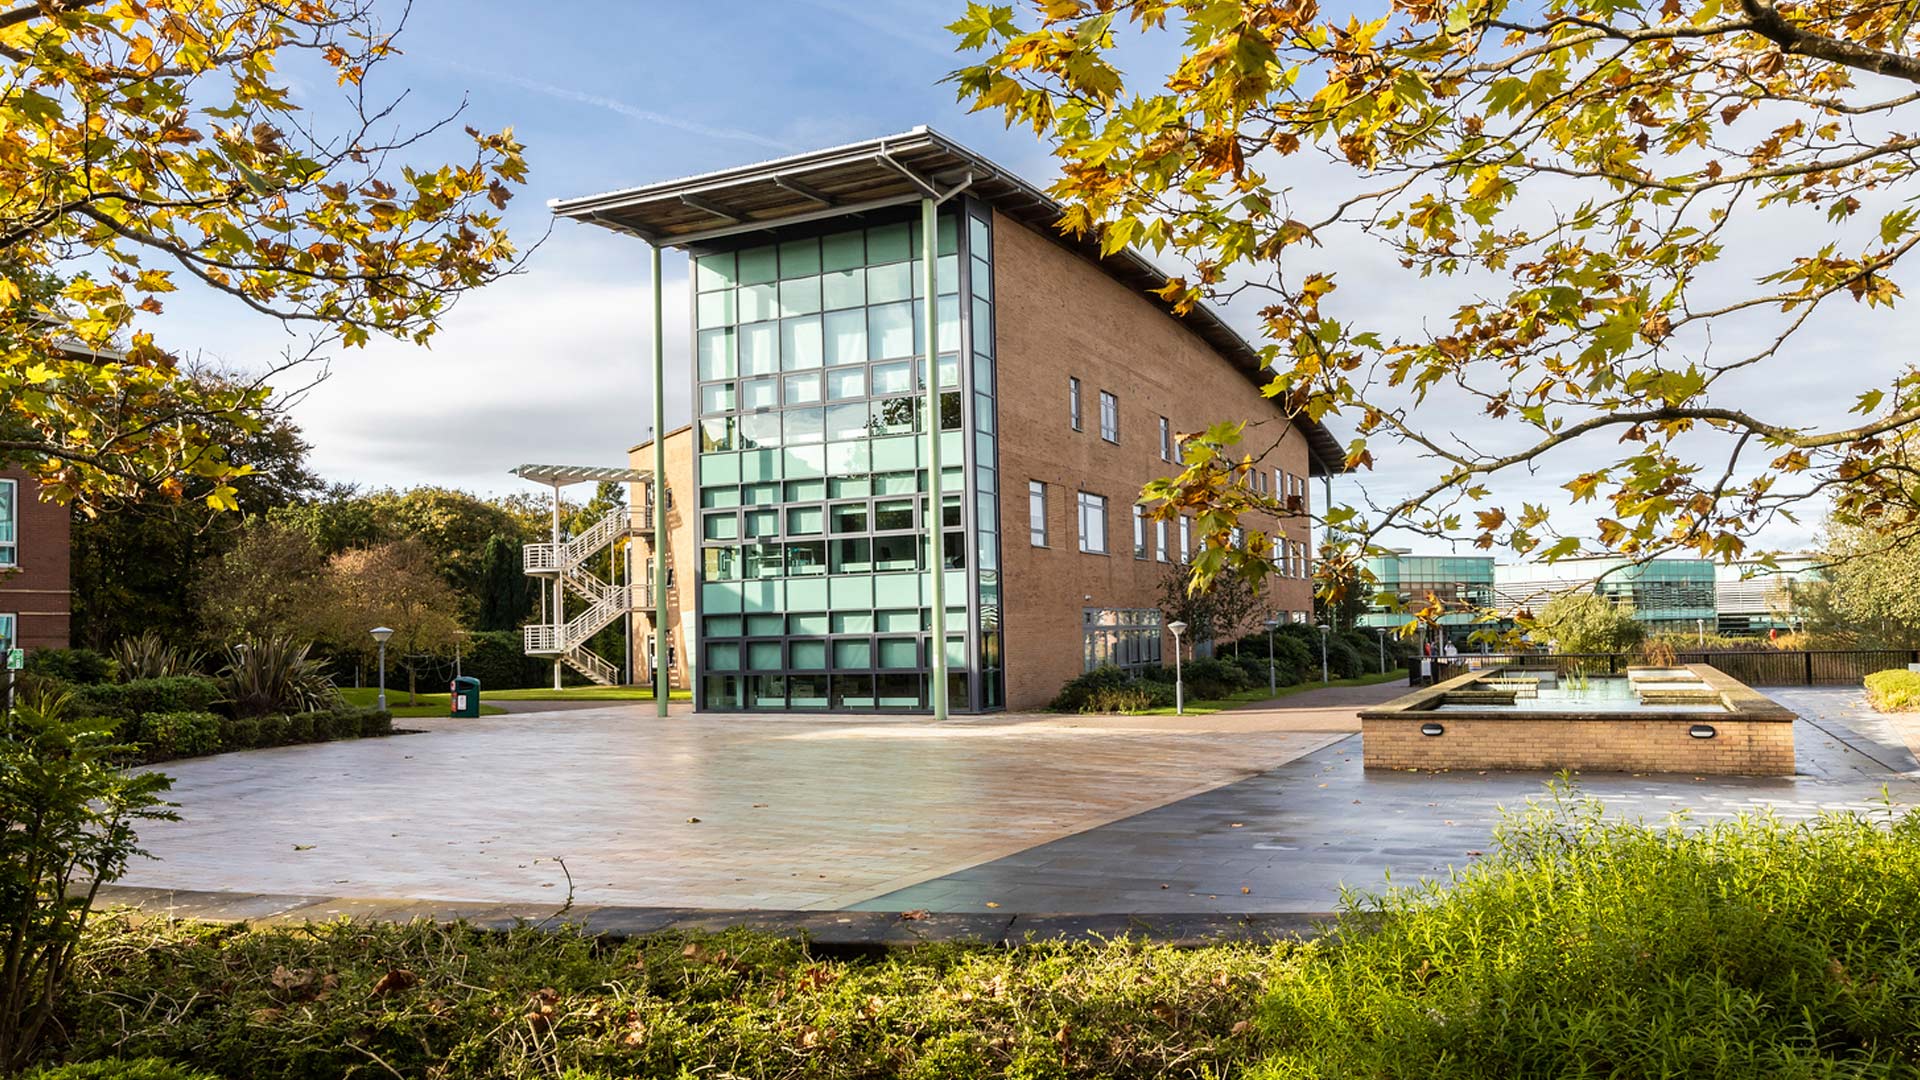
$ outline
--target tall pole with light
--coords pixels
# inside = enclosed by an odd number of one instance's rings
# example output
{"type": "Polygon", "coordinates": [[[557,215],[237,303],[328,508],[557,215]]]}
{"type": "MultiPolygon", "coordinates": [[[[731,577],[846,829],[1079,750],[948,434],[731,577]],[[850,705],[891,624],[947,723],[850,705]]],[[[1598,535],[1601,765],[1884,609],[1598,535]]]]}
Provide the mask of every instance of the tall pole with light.
{"type": "Polygon", "coordinates": [[[1168,628],[1175,638],[1176,694],[1176,715],[1184,715],[1184,691],[1181,658],[1181,638],[1189,625],[1182,621],[1173,621],[1168,624],[1168,628]]]}
{"type": "Polygon", "coordinates": [[[372,629],[370,633],[378,645],[378,708],[383,710],[387,709],[385,656],[386,643],[395,631],[383,625],[372,629]]]}
{"type": "Polygon", "coordinates": [[[1329,624],[1322,623],[1317,626],[1321,636],[1322,652],[1322,665],[1323,685],[1330,683],[1328,660],[1328,636],[1330,632],[1329,624]]]}
{"type": "Polygon", "coordinates": [[[1264,625],[1268,632],[1269,672],[1269,686],[1270,696],[1277,694],[1277,686],[1275,670],[1274,647],[1274,633],[1279,623],[1278,619],[1271,616],[1264,621],[1264,625]]]}
{"type": "Polygon", "coordinates": [[[1379,638],[1379,657],[1380,671],[1384,674],[1387,670],[1385,645],[1386,631],[1386,627],[1377,627],[1379,638]]]}

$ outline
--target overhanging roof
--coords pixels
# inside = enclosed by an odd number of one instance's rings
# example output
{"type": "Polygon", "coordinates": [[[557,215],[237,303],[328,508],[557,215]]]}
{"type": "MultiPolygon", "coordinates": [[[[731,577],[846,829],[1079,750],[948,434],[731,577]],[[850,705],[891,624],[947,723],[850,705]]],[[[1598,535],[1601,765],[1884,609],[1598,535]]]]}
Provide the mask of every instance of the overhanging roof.
{"type": "MultiPolygon", "coordinates": [[[[940,198],[960,188],[1082,255],[1171,315],[1172,308],[1156,294],[1169,277],[1132,248],[1102,258],[1096,238],[1065,236],[1055,227],[1064,209],[1057,201],[1009,171],[923,125],[902,133],[711,173],[595,195],[549,202],[555,214],[637,236],[656,246],[681,248],[706,241],[788,225],[913,203],[930,194],[940,198]]],[[[1257,387],[1267,381],[1260,353],[1204,303],[1178,319],[1244,371],[1257,387]]],[[[1307,438],[1314,473],[1344,473],[1345,450],[1322,423],[1302,417],[1296,422],[1307,438]]]]}
{"type": "Polygon", "coordinates": [[[649,471],[611,467],[556,465],[528,464],[511,469],[512,474],[527,480],[545,484],[562,486],[588,482],[643,483],[649,481],[652,475],[649,471]]]}

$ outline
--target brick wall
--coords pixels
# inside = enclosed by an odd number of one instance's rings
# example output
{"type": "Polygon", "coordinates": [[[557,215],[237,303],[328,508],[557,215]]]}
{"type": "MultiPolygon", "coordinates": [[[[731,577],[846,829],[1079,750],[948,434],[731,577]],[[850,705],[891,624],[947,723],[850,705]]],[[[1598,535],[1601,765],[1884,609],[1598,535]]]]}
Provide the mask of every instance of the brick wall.
{"type": "Polygon", "coordinates": [[[17,616],[17,645],[30,649],[68,647],[70,630],[71,511],[66,506],[40,500],[38,482],[23,470],[5,469],[0,476],[17,482],[16,511],[17,567],[0,571],[0,612],[17,616]]]}
{"type": "MultiPolygon", "coordinates": [[[[1160,457],[1158,420],[1165,415],[1176,432],[1194,432],[1220,420],[1260,419],[1266,423],[1248,429],[1247,447],[1275,446],[1261,462],[1269,478],[1276,467],[1303,478],[1309,470],[1306,440],[1240,370],[1159,307],[1052,240],[996,212],[994,269],[1007,699],[1013,710],[1040,707],[1083,669],[1081,618],[1084,607],[1158,608],[1161,583],[1171,564],[1133,556],[1131,507],[1147,480],[1179,471],[1160,457]],[[1078,551],[1077,494],[1083,490],[1108,498],[1108,555],[1078,551]],[[1030,546],[1028,484],[1036,480],[1048,484],[1048,547],[1030,546]],[[1119,444],[1101,437],[1099,394],[1103,389],[1119,395],[1119,444]],[[1069,425],[1068,377],[1081,380],[1083,426],[1076,432],[1069,425]]],[[[1310,582],[1300,579],[1276,581],[1268,603],[1278,612],[1312,611],[1310,582]]],[[[1287,522],[1288,540],[1308,541],[1304,517],[1287,522]]],[[[1169,522],[1170,559],[1178,560],[1179,528],[1169,522]]],[[[1274,522],[1261,520],[1259,527],[1271,534],[1274,522]]],[[[1171,660],[1171,637],[1162,646],[1171,660]]]]}
{"type": "Polygon", "coordinates": [[[1362,719],[1363,759],[1366,768],[1573,770],[1731,775],[1791,775],[1796,765],[1791,720],[1739,720],[1713,714],[1674,719],[1456,718],[1447,714],[1362,719]],[[1688,731],[1696,723],[1709,723],[1717,733],[1710,739],[1694,738],[1688,731]],[[1420,734],[1422,724],[1440,722],[1445,732],[1437,737],[1420,734]]]}
{"type": "MultiPolygon", "coordinates": [[[[674,688],[691,688],[694,633],[689,621],[693,611],[693,591],[698,588],[698,560],[693,531],[698,495],[693,479],[693,428],[685,427],[667,433],[665,445],[667,485],[672,506],[661,515],[667,538],[668,565],[674,572],[668,595],[670,634],[675,664],[668,677],[674,688]]],[[[645,637],[651,633],[652,619],[650,613],[637,619],[633,671],[645,676],[645,637]]],[[[650,534],[638,537],[634,571],[637,577],[646,574],[646,560],[652,556],[655,540],[650,534]]],[[[651,471],[653,467],[653,449],[650,441],[630,450],[629,468],[651,471]]],[[[644,506],[651,494],[630,486],[629,506],[644,506]]]]}

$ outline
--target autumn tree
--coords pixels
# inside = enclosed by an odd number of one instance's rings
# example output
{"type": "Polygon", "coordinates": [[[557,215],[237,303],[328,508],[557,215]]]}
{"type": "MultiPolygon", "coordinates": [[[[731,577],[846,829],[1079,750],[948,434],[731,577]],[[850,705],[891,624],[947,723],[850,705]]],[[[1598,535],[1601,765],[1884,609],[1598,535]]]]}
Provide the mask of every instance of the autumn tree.
{"type": "Polygon", "coordinates": [[[336,655],[373,659],[379,651],[369,632],[382,625],[394,631],[386,646],[389,663],[397,663],[407,672],[410,704],[417,693],[417,678],[424,665],[439,657],[451,655],[460,632],[458,598],[437,571],[433,551],[419,539],[409,538],[337,554],[329,560],[323,579],[324,625],[323,638],[336,655]]]}
{"type": "Polygon", "coordinates": [[[1552,597],[1527,625],[1535,639],[1548,643],[1559,653],[1612,653],[1629,651],[1645,638],[1645,627],[1633,617],[1631,606],[1620,606],[1605,597],[1587,591],[1574,590],[1552,597]]]}
{"type": "MultiPolygon", "coordinates": [[[[1015,8],[974,4],[952,28],[977,61],[953,74],[961,99],[1049,139],[1060,162],[1061,230],[1096,237],[1105,253],[1132,245],[1176,261],[1161,296],[1179,312],[1215,300],[1257,317],[1270,395],[1289,415],[1331,421],[1352,434],[1345,463],[1360,469],[1391,453],[1423,474],[1406,496],[1324,509],[1323,523],[1347,538],[1320,556],[1323,589],[1353,578],[1382,530],[1476,537],[1480,546],[1551,560],[1583,551],[1647,558],[1670,551],[1731,560],[1767,525],[1826,495],[1870,530],[1910,520],[1920,496],[1907,439],[1920,417],[1920,377],[1904,360],[1834,366],[1828,374],[1855,415],[1818,416],[1779,385],[1808,348],[1831,335],[1859,335],[1902,301],[1902,263],[1920,240],[1915,154],[1920,148],[1920,23],[1903,3],[1766,0],[1542,0],[1399,0],[1330,9],[1291,0],[1031,0],[1015,8]],[[1576,513],[1514,499],[1515,477],[1550,476],[1576,513]],[[1166,67],[1126,73],[1118,57],[1157,56],[1157,44],[1179,53],[1166,67]],[[1342,287],[1366,263],[1372,288],[1342,287]]],[[[1196,513],[1215,536],[1272,502],[1236,481],[1287,433],[1226,418],[1189,439],[1186,471],[1146,489],[1159,514],[1196,513]]],[[[1195,563],[1196,586],[1217,573],[1266,574],[1267,549],[1258,545],[1195,563]]]]}
{"type": "Polygon", "coordinates": [[[487,134],[468,127],[456,160],[435,162],[429,150],[452,134],[445,115],[411,128],[399,122],[398,101],[373,89],[396,50],[392,29],[378,21],[373,0],[220,0],[16,0],[0,6],[0,225],[0,458],[34,466],[53,497],[83,505],[157,488],[178,499],[199,479],[207,506],[234,509],[234,479],[244,471],[214,431],[257,424],[275,379],[333,345],[361,346],[377,335],[425,343],[459,295],[511,271],[517,256],[497,214],[526,175],[520,146],[509,132],[487,134]],[[248,380],[189,382],[172,349],[135,324],[183,286],[221,293],[237,308],[304,333],[280,363],[248,380]],[[284,69],[323,71],[339,90],[325,124],[295,104],[284,69]]]}
{"type": "Polygon", "coordinates": [[[330,599],[322,586],[326,563],[305,533],[257,517],[250,520],[231,548],[207,563],[193,579],[193,591],[203,635],[214,644],[230,644],[251,639],[287,638],[309,643],[326,632],[326,606],[330,599]]]}

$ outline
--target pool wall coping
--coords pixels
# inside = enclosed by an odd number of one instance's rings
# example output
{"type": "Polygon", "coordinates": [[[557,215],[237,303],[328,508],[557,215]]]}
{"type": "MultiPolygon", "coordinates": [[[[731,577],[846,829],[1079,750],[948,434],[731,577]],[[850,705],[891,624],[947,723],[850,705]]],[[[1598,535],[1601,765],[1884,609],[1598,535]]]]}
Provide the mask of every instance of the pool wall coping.
{"type": "MultiPolygon", "coordinates": [[[[1765,722],[1791,723],[1798,714],[1708,664],[1632,665],[1616,674],[1619,678],[1636,669],[1672,670],[1677,667],[1689,671],[1718,693],[1727,709],[1726,719],[1765,722]]],[[[1656,707],[1629,711],[1606,710],[1568,711],[1457,708],[1444,715],[1457,720],[1633,720],[1696,723],[1715,715],[1692,711],[1664,711],[1656,707]]],[[[1529,669],[1512,663],[1469,672],[1414,691],[1378,705],[1358,711],[1360,720],[1407,720],[1438,714],[1433,708],[1449,691],[1465,689],[1470,684],[1508,671],[1529,669]]]]}

